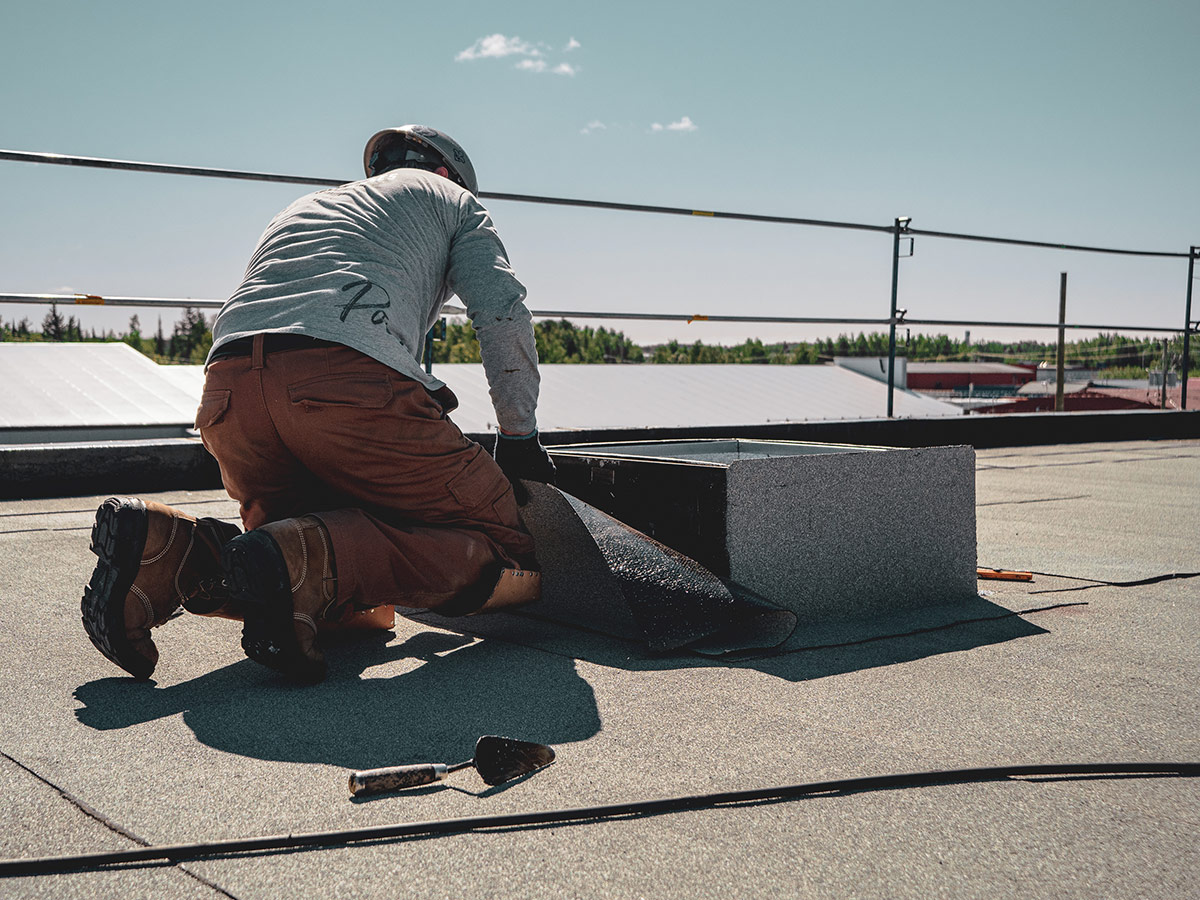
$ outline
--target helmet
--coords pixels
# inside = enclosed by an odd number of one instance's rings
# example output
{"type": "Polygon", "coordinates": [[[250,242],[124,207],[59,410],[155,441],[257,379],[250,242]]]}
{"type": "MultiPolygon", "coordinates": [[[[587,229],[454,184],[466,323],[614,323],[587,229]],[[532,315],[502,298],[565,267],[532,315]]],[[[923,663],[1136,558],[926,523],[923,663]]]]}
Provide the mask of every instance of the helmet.
{"type": "Polygon", "coordinates": [[[368,178],[393,168],[414,167],[433,169],[443,165],[448,169],[451,179],[474,194],[478,194],[478,184],[473,166],[465,151],[457,142],[441,131],[423,125],[406,125],[380,131],[370,138],[364,150],[364,169],[368,178]]]}

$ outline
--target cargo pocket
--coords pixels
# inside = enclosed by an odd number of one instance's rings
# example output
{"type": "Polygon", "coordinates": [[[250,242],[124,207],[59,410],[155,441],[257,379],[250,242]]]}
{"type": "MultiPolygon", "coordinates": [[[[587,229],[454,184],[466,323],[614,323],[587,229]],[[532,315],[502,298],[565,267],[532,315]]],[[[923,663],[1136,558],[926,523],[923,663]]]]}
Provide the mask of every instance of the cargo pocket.
{"type": "Polygon", "coordinates": [[[203,392],[200,404],[195,417],[195,428],[200,429],[208,428],[218,423],[224,416],[228,409],[231,396],[231,390],[212,390],[203,392]]]}
{"type": "Polygon", "coordinates": [[[393,397],[393,387],[389,378],[377,376],[356,374],[321,376],[304,380],[288,387],[289,401],[310,411],[324,408],[347,408],[380,409],[388,405],[393,397]]]}
{"type": "Polygon", "coordinates": [[[464,510],[473,511],[498,499],[508,485],[507,479],[489,455],[480,448],[474,457],[447,483],[446,488],[464,510]]]}

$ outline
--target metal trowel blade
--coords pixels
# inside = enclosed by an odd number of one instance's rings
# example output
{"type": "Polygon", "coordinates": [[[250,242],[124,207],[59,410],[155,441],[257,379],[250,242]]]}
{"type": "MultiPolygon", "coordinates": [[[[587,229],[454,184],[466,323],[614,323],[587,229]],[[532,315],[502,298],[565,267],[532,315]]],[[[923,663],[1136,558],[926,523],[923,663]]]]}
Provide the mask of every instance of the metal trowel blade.
{"type": "Polygon", "coordinates": [[[479,737],[475,748],[474,766],[481,777],[488,785],[495,786],[535,771],[553,762],[556,756],[552,748],[545,745],[492,735],[479,737]]]}

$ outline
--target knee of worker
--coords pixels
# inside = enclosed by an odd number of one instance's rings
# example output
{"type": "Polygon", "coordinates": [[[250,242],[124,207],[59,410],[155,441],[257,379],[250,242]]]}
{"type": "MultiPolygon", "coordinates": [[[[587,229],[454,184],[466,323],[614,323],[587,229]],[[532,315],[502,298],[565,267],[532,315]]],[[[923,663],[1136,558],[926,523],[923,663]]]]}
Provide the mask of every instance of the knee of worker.
{"type": "MultiPolygon", "coordinates": [[[[486,528],[444,527],[387,519],[356,508],[317,513],[329,531],[338,586],[338,601],[352,602],[356,606],[373,606],[386,603],[409,607],[433,608],[474,589],[481,580],[495,579],[498,568],[512,564],[506,535],[496,535],[504,540],[497,541],[486,528]]],[[[523,547],[522,539],[532,541],[518,532],[516,543],[523,547]]]]}

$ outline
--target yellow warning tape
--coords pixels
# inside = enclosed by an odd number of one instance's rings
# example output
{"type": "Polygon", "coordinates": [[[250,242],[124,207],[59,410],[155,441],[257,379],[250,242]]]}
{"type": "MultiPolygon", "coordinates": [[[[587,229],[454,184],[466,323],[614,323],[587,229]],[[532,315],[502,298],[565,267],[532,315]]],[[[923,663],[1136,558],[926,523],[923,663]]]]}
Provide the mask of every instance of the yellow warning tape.
{"type": "Polygon", "coordinates": [[[83,294],[76,294],[74,301],[76,305],[104,305],[105,301],[103,297],[97,295],[83,294]]]}
{"type": "Polygon", "coordinates": [[[700,216],[714,217],[714,212],[709,211],[693,210],[691,215],[700,216]]]}

